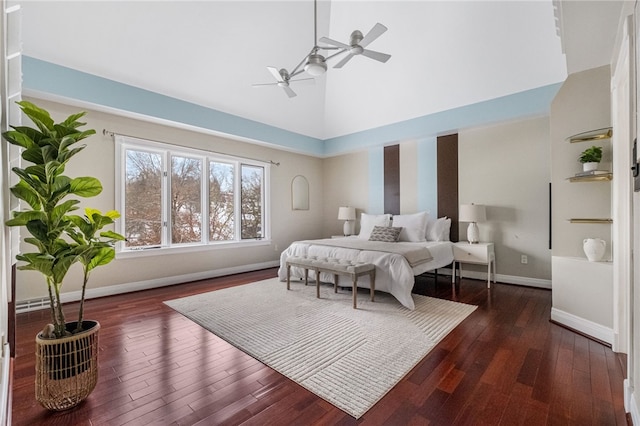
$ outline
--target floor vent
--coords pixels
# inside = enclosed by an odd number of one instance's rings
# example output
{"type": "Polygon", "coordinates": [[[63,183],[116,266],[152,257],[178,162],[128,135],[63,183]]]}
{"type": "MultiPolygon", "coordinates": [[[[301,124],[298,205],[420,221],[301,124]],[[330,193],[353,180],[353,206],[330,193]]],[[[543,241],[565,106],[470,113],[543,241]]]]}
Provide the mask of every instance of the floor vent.
{"type": "Polygon", "coordinates": [[[16,313],[20,313],[34,311],[48,308],[50,306],[48,298],[41,298],[39,299],[35,299],[26,301],[18,302],[16,304],[16,313]]]}

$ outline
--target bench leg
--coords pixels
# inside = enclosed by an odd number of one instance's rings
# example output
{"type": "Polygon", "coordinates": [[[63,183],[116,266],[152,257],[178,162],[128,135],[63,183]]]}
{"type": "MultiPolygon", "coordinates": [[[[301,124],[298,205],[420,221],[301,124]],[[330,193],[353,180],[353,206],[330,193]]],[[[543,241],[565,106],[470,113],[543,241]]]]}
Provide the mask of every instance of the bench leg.
{"type": "Polygon", "coordinates": [[[317,298],[320,298],[320,272],[317,268],[315,271],[316,277],[316,294],[317,298]]]}
{"type": "Polygon", "coordinates": [[[291,265],[287,264],[286,266],[287,270],[287,290],[290,290],[290,273],[291,265]]]}
{"type": "Polygon", "coordinates": [[[305,286],[309,285],[308,284],[308,269],[309,268],[305,267],[305,286]]]}
{"type": "Polygon", "coordinates": [[[353,300],[353,308],[356,309],[357,309],[357,276],[355,273],[352,278],[352,282],[353,282],[352,286],[353,300]]]}
{"type": "Polygon", "coordinates": [[[374,300],[375,290],[375,269],[373,269],[370,273],[370,299],[373,303],[374,300]]]}
{"type": "Polygon", "coordinates": [[[334,274],[334,293],[337,293],[337,289],[339,280],[339,276],[338,274],[334,274]]]}

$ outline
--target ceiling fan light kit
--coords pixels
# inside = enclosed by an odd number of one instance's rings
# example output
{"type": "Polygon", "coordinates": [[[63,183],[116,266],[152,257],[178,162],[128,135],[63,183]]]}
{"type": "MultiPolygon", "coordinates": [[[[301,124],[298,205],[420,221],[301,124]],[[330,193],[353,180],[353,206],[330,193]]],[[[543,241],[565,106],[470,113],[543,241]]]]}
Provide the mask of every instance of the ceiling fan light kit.
{"type": "Polygon", "coordinates": [[[327,65],[326,64],[325,59],[322,55],[316,54],[310,54],[304,67],[304,70],[309,74],[313,76],[317,76],[321,75],[325,73],[327,69],[327,65]]]}
{"type": "Polygon", "coordinates": [[[310,52],[303,59],[290,73],[284,68],[279,70],[274,67],[267,67],[276,80],[276,83],[254,84],[253,87],[260,87],[276,85],[283,88],[286,94],[291,98],[297,95],[289,86],[289,82],[313,80],[313,78],[291,80],[291,78],[303,72],[315,77],[324,74],[327,70],[327,66],[326,61],[334,57],[343,53],[348,52],[346,56],[333,67],[340,68],[346,64],[353,56],[361,55],[385,63],[392,56],[387,54],[369,50],[364,48],[369,44],[383,34],[387,29],[384,25],[377,23],[365,36],[358,30],[353,31],[350,37],[350,44],[345,44],[323,36],[320,41],[330,46],[319,46],[317,36],[317,0],[314,0],[314,45],[310,52]],[[320,50],[330,51],[335,50],[337,52],[325,57],[317,52],[320,50]]]}

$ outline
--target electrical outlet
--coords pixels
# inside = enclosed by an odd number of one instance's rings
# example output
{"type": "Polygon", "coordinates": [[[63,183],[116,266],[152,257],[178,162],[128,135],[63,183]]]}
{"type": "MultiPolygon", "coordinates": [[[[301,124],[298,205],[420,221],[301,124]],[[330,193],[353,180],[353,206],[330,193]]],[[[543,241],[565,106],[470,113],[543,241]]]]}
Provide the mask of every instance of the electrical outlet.
{"type": "Polygon", "coordinates": [[[278,251],[278,246],[276,243],[274,246],[274,251],[278,252],[276,251],[278,251]]]}
{"type": "Polygon", "coordinates": [[[527,255],[521,255],[521,262],[522,264],[526,264],[528,263],[528,259],[527,255]]]}

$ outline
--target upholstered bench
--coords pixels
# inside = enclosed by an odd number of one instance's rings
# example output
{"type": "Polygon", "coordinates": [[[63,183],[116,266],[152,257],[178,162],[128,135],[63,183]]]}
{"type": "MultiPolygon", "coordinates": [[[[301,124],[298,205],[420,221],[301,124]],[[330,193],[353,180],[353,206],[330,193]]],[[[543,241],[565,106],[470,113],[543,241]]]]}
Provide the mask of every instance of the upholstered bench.
{"type": "Polygon", "coordinates": [[[375,284],[375,265],[367,263],[334,258],[330,258],[313,256],[293,256],[286,259],[287,277],[287,290],[290,290],[290,270],[291,266],[299,267],[304,269],[305,285],[308,285],[308,273],[309,269],[314,270],[316,274],[316,296],[320,298],[320,272],[332,273],[334,276],[334,292],[337,292],[339,275],[346,275],[351,277],[353,293],[353,309],[357,308],[357,281],[360,276],[366,275],[370,275],[370,299],[374,302],[375,284]]]}

